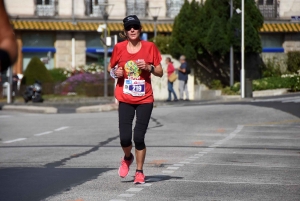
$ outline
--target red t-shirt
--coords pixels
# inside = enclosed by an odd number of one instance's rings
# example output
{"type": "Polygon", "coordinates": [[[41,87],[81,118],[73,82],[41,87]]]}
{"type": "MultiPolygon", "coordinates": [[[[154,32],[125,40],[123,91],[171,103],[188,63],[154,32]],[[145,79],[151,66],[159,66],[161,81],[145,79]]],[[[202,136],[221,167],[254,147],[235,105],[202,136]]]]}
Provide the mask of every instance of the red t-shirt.
{"type": "Polygon", "coordinates": [[[112,55],[110,62],[111,67],[118,66],[118,68],[123,68],[124,72],[124,78],[119,78],[115,90],[115,96],[118,101],[127,103],[132,104],[139,104],[150,103],[154,102],[153,93],[151,83],[151,73],[145,70],[142,70],[137,67],[136,62],[137,60],[142,59],[147,63],[155,66],[159,65],[162,59],[159,51],[153,42],[141,41],[142,48],[135,54],[130,54],[127,50],[127,46],[128,42],[127,40],[116,44],[113,50],[112,55]],[[125,79],[132,80],[145,80],[144,85],[140,89],[144,90],[144,95],[139,96],[135,96],[124,92],[124,84],[125,79]]]}
{"type": "Polygon", "coordinates": [[[168,65],[167,70],[168,74],[168,78],[175,70],[175,69],[171,61],[168,65]]]}

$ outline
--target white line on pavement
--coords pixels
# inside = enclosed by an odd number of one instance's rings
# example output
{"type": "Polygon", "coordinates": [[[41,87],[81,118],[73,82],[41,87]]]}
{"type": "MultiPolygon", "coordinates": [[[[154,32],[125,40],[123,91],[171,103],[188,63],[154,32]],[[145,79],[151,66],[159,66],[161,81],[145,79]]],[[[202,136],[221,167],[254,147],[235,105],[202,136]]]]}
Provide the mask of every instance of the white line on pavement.
{"type": "Polygon", "coordinates": [[[144,189],[142,188],[131,188],[125,191],[130,192],[138,192],[144,189]]]}
{"type": "Polygon", "coordinates": [[[1,118],[8,118],[13,117],[8,115],[3,115],[1,116],[0,117],[1,118]]]}
{"type": "Polygon", "coordinates": [[[69,128],[68,126],[64,126],[66,127],[61,127],[54,130],[55,131],[59,131],[69,128]]]}
{"type": "Polygon", "coordinates": [[[179,167],[167,167],[168,170],[175,170],[179,169],[179,167]]]}
{"type": "Polygon", "coordinates": [[[285,165],[279,166],[271,166],[255,164],[243,163],[245,164],[224,164],[208,163],[189,163],[192,165],[203,165],[208,166],[206,165],[217,166],[235,166],[246,167],[244,166],[250,167],[267,168],[281,168],[296,169],[300,169],[300,167],[296,167],[284,166],[285,165]]]}
{"type": "Polygon", "coordinates": [[[173,171],[164,170],[164,171],[161,172],[165,174],[171,174],[175,172],[173,171]]]}
{"type": "Polygon", "coordinates": [[[18,138],[16,139],[2,142],[5,143],[13,143],[14,142],[26,140],[28,138],[18,138]]]}
{"type": "Polygon", "coordinates": [[[108,201],[125,201],[127,200],[114,199],[110,200],[108,201]]]}
{"type": "Polygon", "coordinates": [[[35,136],[39,136],[46,135],[54,132],[52,131],[48,131],[46,132],[40,133],[38,134],[33,135],[35,136]]]}
{"type": "Polygon", "coordinates": [[[119,197],[132,197],[136,194],[120,194],[119,197]]]}
{"type": "Polygon", "coordinates": [[[275,185],[292,186],[299,186],[300,184],[293,184],[277,183],[270,183],[254,182],[236,182],[220,181],[207,181],[191,180],[176,180],[170,179],[172,180],[167,180],[165,181],[176,182],[184,182],[201,183],[216,183],[233,184],[242,184],[263,185],[275,185]]]}

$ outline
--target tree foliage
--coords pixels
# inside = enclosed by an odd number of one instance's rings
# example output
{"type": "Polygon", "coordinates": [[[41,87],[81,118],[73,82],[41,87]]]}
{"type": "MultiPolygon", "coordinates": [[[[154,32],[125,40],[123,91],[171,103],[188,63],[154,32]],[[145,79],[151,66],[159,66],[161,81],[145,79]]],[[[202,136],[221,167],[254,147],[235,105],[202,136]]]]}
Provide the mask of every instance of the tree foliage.
{"type": "Polygon", "coordinates": [[[29,85],[33,84],[36,80],[37,80],[43,83],[49,83],[53,81],[53,79],[51,75],[41,60],[37,57],[33,57],[27,66],[27,67],[24,73],[24,77],[22,79],[22,84],[29,85]]]}
{"type": "MultiPolygon", "coordinates": [[[[170,51],[173,57],[177,58],[183,53],[202,78],[206,76],[208,84],[213,79],[220,79],[224,85],[228,85],[229,81],[229,58],[230,46],[233,46],[235,53],[235,65],[236,73],[235,77],[239,78],[240,59],[241,39],[241,15],[235,12],[230,19],[230,0],[206,0],[204,6],[194,0],[190,2],[186,0],[175,20],[173,26],[172,39],[170,45],[170,51]]],[[[255,0],[245,0],[245,46],[246,60],[252,58],[258,58],[257,55],[262,49],[258,30],[262,27],[263,21],[263,17],[255,4],[255,0]]],[[[241,0],[233,0],[233,4],[234,10],[241,7],[241,0]]]]}

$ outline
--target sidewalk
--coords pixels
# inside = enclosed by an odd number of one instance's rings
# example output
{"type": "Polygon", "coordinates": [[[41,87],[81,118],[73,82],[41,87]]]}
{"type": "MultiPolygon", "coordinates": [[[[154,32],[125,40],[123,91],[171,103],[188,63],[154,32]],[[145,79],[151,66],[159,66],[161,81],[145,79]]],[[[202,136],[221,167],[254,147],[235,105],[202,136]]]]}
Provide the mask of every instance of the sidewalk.
{"type": "MultiPolygon", "coordinates": [[[[87,98],[81,98],[65,97],[67,98],[51,99],[47,100],[42,103],[25,103],[20,100],[12,104],[0,103],[0,110],[18,111],[22,112],[41,113],[47,114],[64,113],[83,113],[102,112],[116,110],[119,108],[115,101],[114,97],[110,97],[104,98],[105,97],[87,98]]],[[[189,105],[211,103],[226,102],[247,101],[259,98],[269,97],[273,97],[279,95],[286,94],[286,90],[282,89],[276,90],[270,90],[255,92],[253,94],[254,98],[247,98],[243,99],[238,95],[234,95],[230,96],[226,95],[220,96],[210,100],[203,100],[181,101],[175,102],[155,101],[154,106],[182,105],[189,105]]]]}

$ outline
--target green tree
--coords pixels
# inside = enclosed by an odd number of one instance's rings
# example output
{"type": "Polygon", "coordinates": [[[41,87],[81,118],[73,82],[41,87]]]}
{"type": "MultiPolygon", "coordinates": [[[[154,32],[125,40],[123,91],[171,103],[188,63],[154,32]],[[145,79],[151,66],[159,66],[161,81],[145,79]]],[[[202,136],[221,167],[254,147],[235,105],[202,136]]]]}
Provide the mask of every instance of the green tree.
{"type": "MultiPolygon", "coordinates": [[[[170,45],[170,51],[173,57],[178,57],[182,54],[186,55],[189,63],[194,67],[195,73],[199,76],[201,81],[209,85],[211,81],[216,79],[221,81],[223,85],[229,85],[229,58],[230,46],[232,45],[235,51],[234,59],[235,69],[235,80],[239,80],[240,65],[241,33],[241,15],[235,12],[230,19],[230,0],[206,0],[204,6],[194,0],[190,2],[186,0],[174,22],[172,35],[172,39],[170,45]]],[[[250,68],[257,65],[260,60],[258,55],[262,49],[258,30],[262,27],[263,21],[263,17],[255,4],[255,0],[245,0],[245,35],[246,71],[251,78],[250,72],[258,71],[250,68]]],[[[241,0],[234,0],[234,8],[241,8],[241,0]]]]}
{"type": "Polygon", "coordinates": [[[53,79],[51,75],[45,66],[38,57],[33,57],[27,66],[25,72],[24,71],[24,76],[22,79],[22,84],[29,85],[33,84],[36,80],[37,80],[43,83],[48,83],[53,82],[53,79]]]}

